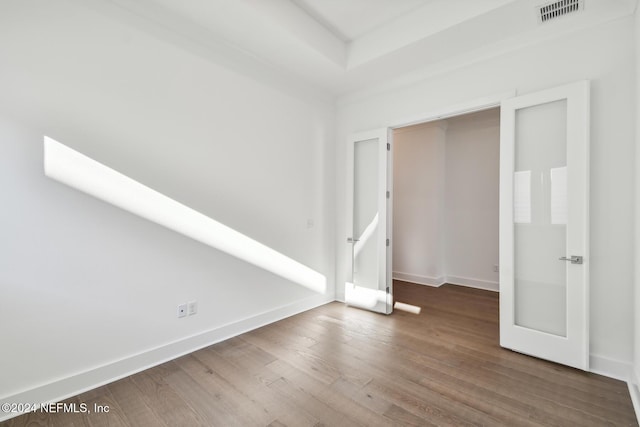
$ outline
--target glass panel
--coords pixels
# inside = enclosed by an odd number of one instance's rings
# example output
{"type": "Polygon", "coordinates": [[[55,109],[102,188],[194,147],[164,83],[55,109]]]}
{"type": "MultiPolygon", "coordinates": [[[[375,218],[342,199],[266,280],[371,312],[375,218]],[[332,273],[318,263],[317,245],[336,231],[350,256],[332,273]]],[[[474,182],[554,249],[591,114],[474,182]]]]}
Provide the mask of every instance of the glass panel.
{"type": "Polygon", "coordinates": [[[353,238],[358,240],[353,244],[353,283],[357,286],[378,289],[379,262],[378,255],[378,198],[379,152],[378,148],[379,142],[376,138],[371,140],[355,142],[354,151],[354,185],[353,228],[353,238]]]}
{"type": "Polygon", "coordinates": [[[567,262],[558,259],[571,254],[566,254],[567,186],[566,100],[563,100],[516,110],[514,198],[514,294],[515,324],[524,327],[566,337],[566,318],[567,262]]]}

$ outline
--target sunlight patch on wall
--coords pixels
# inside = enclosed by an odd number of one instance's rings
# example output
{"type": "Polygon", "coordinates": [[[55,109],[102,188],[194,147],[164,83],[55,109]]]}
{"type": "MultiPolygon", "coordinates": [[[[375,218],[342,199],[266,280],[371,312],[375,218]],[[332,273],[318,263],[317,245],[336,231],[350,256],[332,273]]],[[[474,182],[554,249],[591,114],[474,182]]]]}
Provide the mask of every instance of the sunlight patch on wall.
{"type": "Polygon", "coordinates": [[[354,258],[358,256],[367,242],[375,232],[376,232],[379,220],[379,215],[380,214],[376,213],[373,219],[367,226],[363,232],[361,236],[359,236],[354,245],[354,258]]]}
{"type": "Polygon", "coordinates": [[[319,293],[326,293],[326,277],[318,272],[225,225],[218,222],[72,149],[50,138],[44,136],[44,161],[45,175],[67,185],[212,247],[319,293]]]}

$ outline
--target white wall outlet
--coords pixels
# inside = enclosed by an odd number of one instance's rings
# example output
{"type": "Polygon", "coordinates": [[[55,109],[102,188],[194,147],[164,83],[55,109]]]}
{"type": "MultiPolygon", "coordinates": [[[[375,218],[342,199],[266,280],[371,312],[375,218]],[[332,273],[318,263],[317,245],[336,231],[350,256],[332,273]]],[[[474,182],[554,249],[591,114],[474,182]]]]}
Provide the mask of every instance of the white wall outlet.
{"type": "Polygon", "coordinates": [[[197,312],[197,301],[189,301],[188,304],[188,315],[191,316],[196,314],[197,312]]]}
{"type": "Polygon", "coordinates": [[[179,318],[186,317],[187,315],[187,305],[186,303],[184,304],[180,304],[177,309],[177,317],[179,318]]]}
{"type": "Polygon", "coordinates": [[[493,271],[495,272],[499,272],[499,265],[493,265],[493,271]]]}

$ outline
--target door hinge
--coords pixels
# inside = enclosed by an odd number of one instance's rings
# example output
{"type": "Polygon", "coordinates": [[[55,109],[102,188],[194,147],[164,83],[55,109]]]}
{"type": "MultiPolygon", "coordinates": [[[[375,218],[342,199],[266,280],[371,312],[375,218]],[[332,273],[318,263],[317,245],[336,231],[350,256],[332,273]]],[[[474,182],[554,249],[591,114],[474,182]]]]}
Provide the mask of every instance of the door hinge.
{"type": "Polygon", "coordinates": [[[390,151],[390,143],[387,143],[387,151],[390,151]]]}
{"type": "Polygon", "coordinates": [[[386,240],[386,246],[389,246],[390,242],[388,238],[386,240]]]}
{"type": "Polygon", "coordinates": [[[389,199],[390,197],[390,192],[388,191],[386,191],[386,198],[389,199]]]}
{"type": "Polygon", "coordinates": [[[390,293],[390,289],[387,285],[386,289],[386,293],[389,294],[390,293]]]}

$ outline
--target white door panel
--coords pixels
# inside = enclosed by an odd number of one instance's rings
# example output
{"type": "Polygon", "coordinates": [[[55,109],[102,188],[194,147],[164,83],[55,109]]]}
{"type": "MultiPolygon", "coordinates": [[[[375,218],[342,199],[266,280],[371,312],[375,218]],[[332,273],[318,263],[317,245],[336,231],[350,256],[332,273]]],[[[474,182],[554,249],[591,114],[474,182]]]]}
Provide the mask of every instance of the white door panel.
{"type": "Polygon", "coordinates": [[[347,194],[347,242],[349,249],[348,275],[351,279],[345,283],[345,299],[348,304],[387,314],[391,312],[392,291],[390,261],[390,247],[386,240],[390,239],[389,226],[390,220],[387,190],[389,188],[390,144],[389,132],[386,128],[376,131],[360,133],[352,136],[348,141],[347,194]]]}
{"type": "Polygon", "coordinates": [[[581,369],[588,370],[588,214],[589,82],[579,82],[506,100],[501,106],[500,228],[500,346],[581,369]]]}

